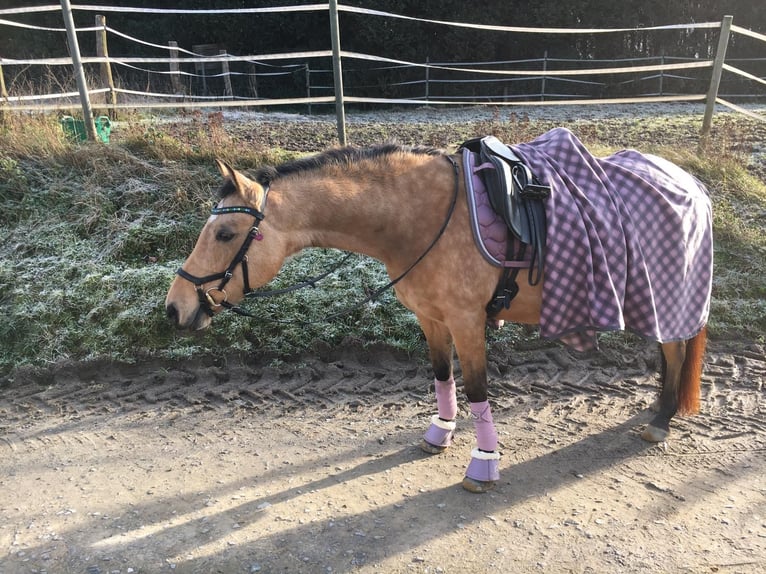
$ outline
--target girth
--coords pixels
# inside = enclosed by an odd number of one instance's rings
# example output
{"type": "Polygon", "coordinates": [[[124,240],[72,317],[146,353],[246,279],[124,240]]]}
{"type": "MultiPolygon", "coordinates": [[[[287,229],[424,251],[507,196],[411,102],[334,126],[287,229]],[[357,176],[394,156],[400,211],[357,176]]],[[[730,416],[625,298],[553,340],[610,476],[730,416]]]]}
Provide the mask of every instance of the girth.
{"type": "Polygon", "coordinates": [[[493,317],[503,309],[507,309],[519,290],[516,280],[520,267],[529,267],[528,280],[530,285],[538,285],[543,275],[545,258],[546,220],[544,201],[550,194],[550,186],[542,185],[522,161],[511,149],[492,135],[466,141],[460,146],[478,155],[482,163],[476,169],[476,173],[481,174],[491,206],[507,225],[508,233],[506,248],[506,262],[495,292],[486,309],[489,317],[493,317]],[[531,261],[522,265],[527,249],[531,249],[531,261]]]}

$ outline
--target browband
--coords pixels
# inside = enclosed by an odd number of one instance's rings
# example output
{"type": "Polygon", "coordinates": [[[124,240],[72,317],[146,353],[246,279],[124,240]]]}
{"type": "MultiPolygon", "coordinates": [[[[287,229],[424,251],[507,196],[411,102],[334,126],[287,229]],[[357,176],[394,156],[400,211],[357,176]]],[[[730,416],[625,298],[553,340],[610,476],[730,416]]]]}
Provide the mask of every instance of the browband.
{"type": "Polygon", "coordinates": [[[259,221],[264,220],[264,214],[259,210],[255,208],[247,206],[232,206],[228,207],[212,207],[211,213],[215,215],[235,213],[243,213],[248,214],[254,217],[259,221]]]}

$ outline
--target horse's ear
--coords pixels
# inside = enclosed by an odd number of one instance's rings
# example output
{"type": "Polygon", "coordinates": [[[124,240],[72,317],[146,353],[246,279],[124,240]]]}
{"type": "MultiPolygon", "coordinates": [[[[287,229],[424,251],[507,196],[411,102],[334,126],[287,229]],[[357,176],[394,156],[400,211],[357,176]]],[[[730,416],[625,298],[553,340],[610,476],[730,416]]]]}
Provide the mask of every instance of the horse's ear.
{"type": "Polygon", "coordinates": [[[228,163],[222,160],[216,159],[216,164],[221,174],[225,179],[229,179],[234,185],[238,192],[244,194],[251,186],[251,181],[246,176],[235,169],[228,163]]]}
{"type": "Polygon", "coordinates": [[[237,193],[246,198],[250,198],[256,205],[262,200],[263,194],[263,186],[249,179],[247,176],[233,168],[230,164],[222,160],[216,159],[216,164],[222,176],[226,179],[230,181],[237,193]]]}
{"type": "Polygon", "coordinates": [[[219,171],[224,178],[228,177],[234,180],[234,174],[235,170],[226,162],[222,160],[216,158],[215,160],[217,167],[219,171]]]}

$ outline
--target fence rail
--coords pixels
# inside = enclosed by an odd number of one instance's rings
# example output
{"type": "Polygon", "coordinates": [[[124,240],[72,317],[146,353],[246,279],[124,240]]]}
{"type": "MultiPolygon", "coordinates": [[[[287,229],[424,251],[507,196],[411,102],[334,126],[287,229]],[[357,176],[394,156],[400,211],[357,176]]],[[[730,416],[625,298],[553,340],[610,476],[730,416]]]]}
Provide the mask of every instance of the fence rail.
{"type": "Polygon", "coordinates": [[[762,120],[766,119],[734,103],[730,99],[766,98],[766,77],[741,69],[763,70],[766,58],[725,59],[730,34],[737,34],[766,43],[766,35],[734,25],[729,15],[721,21],[641,28],[576,29],[511,27],[414,18],[405,15],[341,5],[334,0],[327,3],[296,6],[213,10],[199,10],[70,5],[68,0],[61,0],[61,4],[28,8],[0,9],[0,26],[20,27],[31,32],[69,32],[70,55],[50,58],[0,58],[0,107],[12,110],[70,110],[82,107],[85,117],[92,117],[90,98],[98,98],[97,109],[153,108],[335,105],[340,142],[345,143],[344,104],[383,105],[477,105],[512,106],[676,102],[706,102],[703,135],[709,131],[715,103],[762,120]],[[343,12],[374,18],[416,21],[443,26],[517,34],[614,34],[668,30],[719,30],[719,42],[714,58],[687,58],[671,55],[615,60],[581,60],[548,57],[547,51],[542,58],[483,62],[413,62],[343,49],[336,17],[343,12]],[[107,25],[104,13],[127,12],[146,14],[232,14],[277,13],[286,15],[316,11],[329,13],[332,46],[324,50],[246,55],[231,54],[214,46],[212,55],[181,47],[174,42],[164,45],[137,38],[107,25]],[[72,65],[79,88],[44,94],[19,93],[18,80],[28,67],[59,67],[72,65]],[[167,53],[159,56],[139,57],[110,54],[107,44],[110,37],[167,53]],[[38,26],[13,20],[16,15],[58,11],[64,16],[64,28],[38,26]],[[271,97],[265,97],[264,83],[291,78],[293,85],[303,85],[303,94],[285,89],[271,97]],[[720,85],[731,77],[752,87],[749,93],[721,94],[720,85]],[[96,35],[97,56],[80,55],[78,39],[87,33],[96,35]],[[74,28],[71,11],[97,12],[94,26],[74,28]],[[146,90],[130,89],[123,77],[130,74],[146,76],[146,90]],[[8,87],[3,70],[19,70],[8,87]],[[386,90],[409,91],[407,96],[386,97],[386,90]],[[209,93],[208,86],[222,84],[224,95],[209,93]],[[649,82],[655,87],[652,91],[640,88],[649,82]]]}

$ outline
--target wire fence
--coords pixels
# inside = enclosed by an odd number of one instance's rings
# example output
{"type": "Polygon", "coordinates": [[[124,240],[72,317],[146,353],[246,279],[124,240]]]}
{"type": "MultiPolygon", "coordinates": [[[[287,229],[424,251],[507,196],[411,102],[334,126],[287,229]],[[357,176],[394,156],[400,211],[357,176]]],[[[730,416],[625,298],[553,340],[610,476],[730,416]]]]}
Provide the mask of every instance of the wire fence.
{"type": "Polygon", "coordinates": [[[715,102],[761,120],[765,118],[737,104],[766,97],[766,58],[724,59],[731,33],[766,43],[766,35],[733,25],[731,20],[641,28],[532,28],[490,25],[416,18],[394,13],[329,3],[276,7],[212,10],[198,10],[71,5],[71,11],[96,13],[93,26],[67,29],[67,0],[61,5],[0,9],[0,27],[17,27],[33,33],[61,33],[62,56],[43,58],[0,58],[0,104],[4,109],[39,111],[89,109],[82,100],[92,98],[99,109],[283,106],[335,106],[342,138],[343,107],[349,104],[365,106],[392,105],[478,105],[511,106],[667,102],[705,102],[711,111],[715,102]],[[480,33],[490,31],[513,35],[544,34],[584,35],[589,34],[704,30],[719,31],[719,47],[710,57],[687,57],[668,54],[639,58],[605,60],[550,57],[546,52],[536,59],[456,62],[409,61],[344,49],[337,25],[332,35],[332,45],[323,50],[252,54],[230,54],[223,45],[206,44],[183,47],[172,41],[165,45],[131,35],[107,25],[107,14],[116,12],[148,17],[157,14],[231,15],[278,14],[286,19],[305,12],[328,12],[331,26],[338,13],[351,13],[362,17],[421,22],[449,28],[468,28],[480,33]],[[61,11],[65,27],[45,26],[18,21],[19,16],[61,11]],[[79,55],[79,44],[90,35],[94,36],[95,55],[79,55]],[[157,53],[152,56],[129,56],[132,46],[157,53]],[[73,85],[80,65],[84,85],[73,85]],[[119,44],[124,54],[112,53],[112,46],[119,44]]]}

